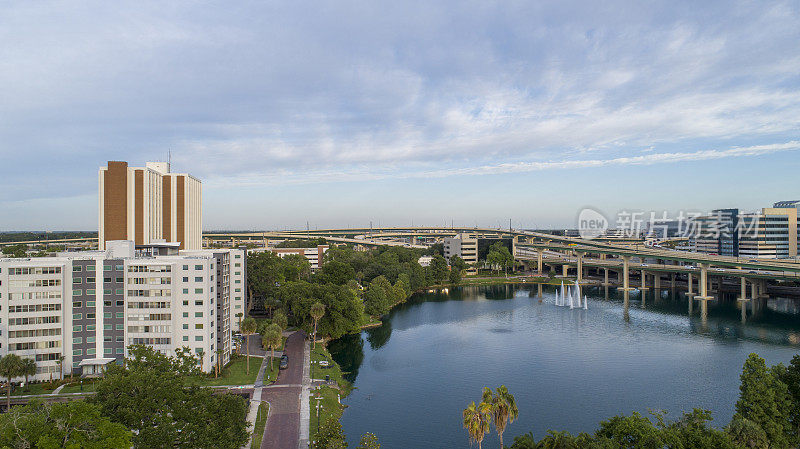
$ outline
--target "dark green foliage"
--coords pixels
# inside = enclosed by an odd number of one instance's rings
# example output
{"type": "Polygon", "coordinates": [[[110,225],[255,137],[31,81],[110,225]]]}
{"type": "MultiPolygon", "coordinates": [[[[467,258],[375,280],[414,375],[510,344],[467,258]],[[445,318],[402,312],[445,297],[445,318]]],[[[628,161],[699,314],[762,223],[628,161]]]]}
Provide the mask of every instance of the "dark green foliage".
{"type": "Polygon", "coordinates": [[[782,448],[789,447],[792,436],[792,426],[790,422],[790,415],[793,408],[788,387],[779,378],[785,370],[780,366],[773,369],[768,369],[764,360],[756,354],[750,354],[744,364],[742,373],[740,377],[740,397],[736,404],[736,412],[733,419],[739,418],[746,419],[756,424],[765,432],[772,448],[782,448]]]}
{"type": "Polygon", "coordinates": [[[341,425],[337,419],[331,417],[321,425],[319,431],[316,435],[316,441],[313,445],[313,449],[342,449],[347,448],[347,445],[344,434],[342,430],[341,425]]]}
{"type": "Polygon", "coordinates": [[[448,278],[449,270],[446,259],[442,256],[437,254],[433,258],[428,267],[428,270],[430,274],[431,280],[434,283],[440,283],[448,278]]]}
{"type": "Polygon", "coordinates": [[[104,415],[134,431],[133,443],[135,448],[157,448],[170,447],[193,448],[238,448],[247,441],[247,403],[242,397],[228,394],[214,394],[210,389],[185,385],[185,377],[197,374],[196,359],[187,352],[180,351],[177,357],[170,357],[145,346],[131,346],[130,350],[131,358],[127,360],[125,366],[111,365],[97,386],[97,394],[88,401],[99,406],[104,415]]]}
{"type": "Polygon", "coordinates": [[[348,264],[335,260],[323,264],[317,274],[317,282],[324,284],[327,283],[332,283],[340,285],[345,284],[350,280],[355,278],[355,270],[348,264]]]}

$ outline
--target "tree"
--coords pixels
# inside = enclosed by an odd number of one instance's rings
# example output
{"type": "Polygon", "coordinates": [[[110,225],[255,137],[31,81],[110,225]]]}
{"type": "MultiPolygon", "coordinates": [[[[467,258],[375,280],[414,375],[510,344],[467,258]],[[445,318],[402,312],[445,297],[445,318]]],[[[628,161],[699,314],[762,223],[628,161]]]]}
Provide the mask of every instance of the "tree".
{"type": "Polygon", "coordinates": [[[512,423],[517,419],[519,412],[513,395],[509,393],[504,384],[497,388],[494,394],[490,388],[484,388],[483,393],[482,402],[489,404],[494,424],[499,437],[501,449],[503,448],[503,433],[508,423],[512,423]]]}
{"type": "Polygon", "coordinates": [[[769,448],[769,441],[766,434],[759,425],[754,422],[744,418],[738,417],[734,417],[726,430],[734,443],[741,447],[751,449],[765,449],[769,448]]]}
{"type": "MultiPolygon", "coordinates": [[[[234,317],[238,318],[238,329],[241,334],[242,332],[242,321],[244,314],[241,312],[237,313],[234,317]]],[[[240,345],[238,353],[240,354],[241,352],[241,347],[240,345]]]]}
{"type": "Polygon", "coordinates": [[[100,406],[84,401],[74,401],[50,404],[39,401],[33,401],[23,406],[18,406],[0,416],[0,447],[53,448],[131,448],[132,433],[122,425],[111,421],[108,417],[102,416],[100,406]]]}
{"type": "Polygon", "coordinates": [[[314,324],[313,329],[313,346],[315,349],[317,330],[317,326],[320,319],[324,316],[325,312],[325,306],[319,302],[315,302],[311,307],[310,312],[314,324]]]}
{"type": "Polygon", "coordinates": [[[265,349],[269,348],[271,350],[270,361],[270,369],[272,369],[274,356],[274,350],[279,347],[282,343],[282,336],[280,332],[275,328],[268,328],[264,334],[262,334],[262,343],[265,349]]]}
{"type": "Polygon", "coordinates": [[[463,412],[463,426],[468,432],[470,442],[477,442],[479,449],[481,449],[481,445],[485,435],[490,431],[491,417],[491,406],[483,401],[476,406],[473,400],[463,412]]]}
{"type": "Polygon", "coordinates": [[[460,270],[453,268],[451,268],[449,275],[449,282],[454,285],[458,285],[461,281],[462,276],[460,270]]]}
{"type": "Polygon", "coordinates": [[[355,270],[351,265],[335,260],[324,263],[317,274],[317,276],[319,283],[332,283],[340,285],[346,284],[348,280],[355,278],[355,270]]]}
{"type": "Polygon", "coordinates": [[[462,258],[457,255],[454,255],[450,257],[449,263],[451,267],[451,269],[455,269],[460,272],[466,269],[467,269],[467,264],[462,258]]]}
{"type": "Polygon", "coordinates": [[[388,279],[382,275],[373,279],[370,283],[364,295],[364,304],[365,312],[370,315],[377,316],[385,314],[391,306],[393,292],[392,291],[392,286],[388,279]]]}
{"type": "Polygon", "coordinates": [[[348,447],[342,430],[341,425],[337,419],[333,417],[329,417],[320,427],[320,428],[316,435],[316,441],[313,446],[314,449],[344,449],[348,447]]]}
{"type": "Polygon", "coordinates": [[[197,359],[188,348],[176,351],[176,356],[169,356],[142,345],[132,345],[128,349],[130,355],[124,366],[113,364],[109,366],[103,379],[97,383],[96,394],[87,401],[100,406],[103,415],[133,431],[132,445],[138,449],[162,448],[167,447],[237,449],[247,441],[247,402],[241,397],[231,394],[214,394],[211,389],[185,384],[186,376],[198,376],[197,359]]]}
{"type": "Polygon", "coordinates": [[[792,428],[789,416],[791,409],[791,403],[787,386],[777,378],[773,372],[767,368],[764,359],[755,354],[750,354],[744,364],[742,373],[740,377],[740,397],[736,404],[734,418],[747,419],[759,426],[766,434],[772,448],[781,448],[788,447],[792,428]]]}
{"type": "Polygon", "coordinates": [[[435,283],[439,283],[443,281],[447,278],[449,269],[446,261],[442,255],[436,254],[431,261],[428,267],[431,274],[431,278],[435,283]]]}
{"type": "Polygon", "coordinates": [[[598,430],[594,436],[610,440],[620,448],[641,449],[662,449],[665,445],[661,430],[655,426],[648,418],[644,417],[637,412],[633,412],[631,416],[615,416],[606,421],[602,421],[598,430]]]}
{"type": "Polygon", "coordinates": [[[250,336],[255,333],[257,328],[257,324],[256,320],[252,317],[247,317],[242,321],[241,326],[241,331],[245,336],[246,340],[245,344],[246,348],[246,373],[249,374],[249,352],[250,346],[249,344],[250,336]]]}
{"type": "Polygon", "coordinates": [[[22,361],[20,373],[25,379],[25,383],[27,387],[29,376],[35,376],[37,369],[36,364],[34,359],[28,358],[22,358],[22,361]]]}
{"type": "Polygon", "coordinates": [[[280,311],[276,311],[272,318],[272,323],[276,324],[280,329],[281,333],[287,328],[288,324],[288,320],[285,314],[280,311]]]}
{"type": "Polygon", "coordinates": [[[56,361],[58,368],[59,375],[59,379],[63,379],[64,375],[63,374],[63,363],[65,359],[65,356],[61,355],[60,355],[56,361]]]}
{"type": "Polygon", "coordinates": [[[780,381],[786,385],[791,399],[790,419],[792,426],[793,439],[796,441],[800,440],[800,355],[795,355],[788,366],[784,368],[782,364],[779,364],[775,371],[780,381]]]}
{"type": "Polygon", "coordinates": [[[361,436],[359,444],[355,449],[380,449],[380,445],[377,438],[373,433],[367,433],[361,436]]]}
{"type": "Polygon", "coordinates": [[[6,410],[10,410],[10,396],[12,388],[12,379],[23,374],[23,361],[17,354],[8,354],[0,359],[0,376],[1,376],[7,379],[7,406],[6,410]]]}

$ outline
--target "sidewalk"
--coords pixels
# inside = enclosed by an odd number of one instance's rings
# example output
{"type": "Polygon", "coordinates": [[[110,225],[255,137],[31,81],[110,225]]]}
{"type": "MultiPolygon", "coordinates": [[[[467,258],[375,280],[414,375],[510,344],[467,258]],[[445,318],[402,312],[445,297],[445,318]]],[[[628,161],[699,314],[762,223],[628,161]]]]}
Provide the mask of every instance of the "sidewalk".
{"type": "Polygon", "coordinates": [[[248,424],[248,430],[250,435],[246,444],[241,449],[248,449],[252,447],[252,440],[258,409],[262,401],[261,395],[264,375],[267,365],[267,358],[265,357],[262,361],[259,371],[255,381],[253,394],[252,394],[247,418],[248,424]]]}

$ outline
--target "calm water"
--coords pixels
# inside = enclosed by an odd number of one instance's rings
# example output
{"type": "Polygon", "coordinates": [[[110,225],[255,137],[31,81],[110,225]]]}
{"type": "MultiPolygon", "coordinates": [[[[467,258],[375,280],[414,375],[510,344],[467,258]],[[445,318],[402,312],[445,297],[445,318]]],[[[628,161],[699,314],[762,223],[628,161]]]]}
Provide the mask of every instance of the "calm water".
{"type": "MultiPolygon", "coordinates": [[[[714,411],[715,425],[723,426],[730,420],[738,393],[738,377],[746,355],[755,351],[770,363],[787,362],[800,350],[799,318],[793,301],[772,300],[759,316],[742,325],[733,301],[710,307],[707,322],[687,313],[687,300],[681,295],[645,296],[644,307],[639,292],[631,293],[626,314],[622,293],[601,288],[587,289],[589,310],[572,310],[554,305],[554,288],[545,286],[543,301],[536,298],[536,286],[465,287],[444,293],[419,294],[392,312],[383,326],[337,340],[330,345],[335,358],[350,375],[356,389],[344,402],[348,407],[341,420],[351,448],[356,446],[359,435],[369,431],[378,435],[383,449],[469,447],[460,414],[470,401],[479,401],[482,387],[505,384],[516,397],[521,417],[507,428],[504,441],[509,445],[514,436],[531,431],[539,439],[548,428],[592,432],[600,420],[620,413],[664,409],[673,417],[681,411],[699,407],[714,411]]],[[[498,447],[497,436],[490,433],[484,441],[484,447],[498,447]]]]}

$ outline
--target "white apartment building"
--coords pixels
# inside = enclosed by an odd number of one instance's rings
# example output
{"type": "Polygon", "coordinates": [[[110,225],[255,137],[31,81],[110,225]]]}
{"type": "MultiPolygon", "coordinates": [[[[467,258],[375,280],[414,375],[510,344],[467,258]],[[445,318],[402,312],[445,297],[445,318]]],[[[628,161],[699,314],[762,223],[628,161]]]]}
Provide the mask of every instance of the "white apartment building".
{"type": "Polygon", "coordinates": [[[178,252],[174,246],[134,248],[133,241],[108,242],[107,250],[61,254],[57,257],[14,259],[0,259],[0,356],[10,353],[35,360],[37,365],[36,380],[44,380],[59,376],[58,372],[94,375],[109,363],[121,363],[130,344],[144,344],[171,355],[179,348],[186,347],[202,357],[201,368],[210,373],[217,363],[226,364],[230,360],[232,330],[238,328],[236,304],[244,311],[246,276],[245,250],[232,249],[178,252]]]}
{"type": "Polygon", "coordinates": [[[282,258],[288,255],[300,255],[306,258],[311,266],[312,271],[317,270],[323,263],[325,254],[329,248],[329,245],[319,245],[315,247],[305,248],[258,248],[251,251],[257,252],[270,251],[282,258]]]}

